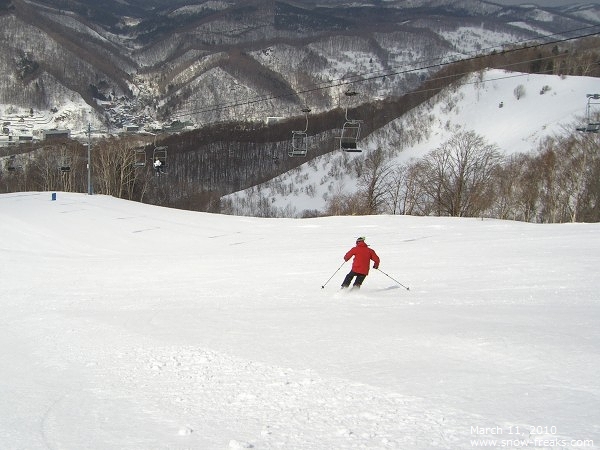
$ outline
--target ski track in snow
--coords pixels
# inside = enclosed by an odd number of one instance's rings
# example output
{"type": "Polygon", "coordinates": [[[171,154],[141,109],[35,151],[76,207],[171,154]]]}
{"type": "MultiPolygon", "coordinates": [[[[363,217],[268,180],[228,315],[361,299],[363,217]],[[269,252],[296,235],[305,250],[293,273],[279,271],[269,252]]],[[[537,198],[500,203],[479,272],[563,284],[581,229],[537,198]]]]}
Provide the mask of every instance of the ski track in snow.
{"type": "Polygon", "coordinates": [[[87,368],[94,378],[102,379],[103,389],[85,387],[63,395],[50,407],[43,420],[43,434],[49,448],[102,448],[102,444],[90,447],[90,442],[110,442],[112,436],[125,433],[135,448],[241,448],[321,449],[325,441],[328,448],[454,449],[468,438],[469,432],[462,423],[480,423],[480,418],[460,410],[433,408],[426,400],[407,396],[342,379],[322,378],[312,370],[298,371],[240,359],[211,350],[189,347],[162,347],[147,344],[123,349],[123,342],[136,342],[132,336],[115,338],[100,354],[95,348],[78,348],[69,343],[74,341],[72,334],[63,343],[54,343],[70,350],[64,356],[87,368]],[[77,428],[70,427],[72,412],[87,409],[87,416],[77,428]],[[156,434],[152,436],[144,436],[150,422],[156,434]],[[128,428],[120,430],[111,427],[128,423],[128,428]],[[160,445],[156,445],[156,435],[162,436],[160,445]],[[221,437],[231,435],[229,441],[221,437]],[[80,357],[90,355],[92,359],[80,357]]]}
{"type": "MultiPolygon", "coordinates": [[[[470,439],[486,437],[473,435],[471,425],[495,427],[487,418],[449,406],[447,402],[401,394],[390,390],[340,378],[322,376],[313,370],[296,370],[243,359],[213,350],[189,346],[169,346],[101,324],[77,320],[65,325],[66,333],[48,342],[49,348],[40,348],[40,354],[62,352],[65,366],[80,368],[81,389],[60,394],[42,418],[41,433],[48,449],[74,448],[185,449],[259,448],[264,449],[445,449],[452,450],[473,448],[470,439]],[[77,427],[73,427],[73,413],[86,410],[85,417],[78,417],[77,427]],[[103,348],[94,345],[93,336],[103,335],[103,348]]],[[[368,293],[335,293],[332,298],[340,300],[367,301],[368,293]]],[[[504,429],[515,428],[528,429],[527,423],[502,423],[504,429]]]]}

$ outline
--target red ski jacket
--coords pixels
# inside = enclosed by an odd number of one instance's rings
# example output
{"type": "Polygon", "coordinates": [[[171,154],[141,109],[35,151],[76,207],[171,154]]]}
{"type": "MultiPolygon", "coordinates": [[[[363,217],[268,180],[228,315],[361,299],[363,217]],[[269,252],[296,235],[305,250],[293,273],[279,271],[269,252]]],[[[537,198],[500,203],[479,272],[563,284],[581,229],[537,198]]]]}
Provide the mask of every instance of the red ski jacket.
{"type": "Polygon", "coordinates": [[[358,242],[355,247],[348,251],[344,256],[344,260],[347,261],[354,255],[354,259],[352,265],[352,271],[359,274],[366,275],[369,273],[370,261],[374,260],[374,268],[377,268],[380,262],[380,259],[374,250],[368,247],[368,245],[364,242],[358,242]]]}

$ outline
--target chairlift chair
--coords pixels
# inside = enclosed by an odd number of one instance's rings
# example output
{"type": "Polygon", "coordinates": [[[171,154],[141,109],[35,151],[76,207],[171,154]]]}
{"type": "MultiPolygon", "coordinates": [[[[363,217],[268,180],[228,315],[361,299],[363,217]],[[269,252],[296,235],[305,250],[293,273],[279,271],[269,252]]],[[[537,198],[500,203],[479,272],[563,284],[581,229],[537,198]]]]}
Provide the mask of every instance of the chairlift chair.
{"type": "Polygon", "coordinates": [[[292,131],[292,146],[288,154],[291,157],[304,157],[307,155],[308,145],[307,131],[308,129],[308,114],[311,110],[309,108],[305,108],[301,110],[305,115],[306,120],[305,129],[292,131]]]}
{"type": "MultiPolygon", "coordinates": [[[[345,121],[342,128],[341,136],[339,137],[340,141],[340,145],[339,146],[340,150],[347,152],[354,152],[358,153],[363,151],[358,146],[358,141],[360,137],[360,133],[362,120],[349,118],[348,115],[348,108],[346,105],[345,112],[345,121]]],[[[353,91],[349,91],[344,94],[349,97],[356,95],[358,94],[353,91]]]]}
{"type": "Polygon", "coordinates": [[[159,147],[155,147],[153,151],[153,163],[155,167],[157,173],[164,173],[167,166],[167,146],[161,146],[159,147]],[[160,161],[160,164],[157,164],[156,161],[160,161]]]}
{"type": "Polygon", "coordinates": [[[600,105],[600,94],[587,94],[586,117],[586,122],[585,126],[576,128],[577,131],[592,133],[600,133],[600,123],[594,118],[591,110],[593,105],[600,105]]]}
{"type": "Polygon", "coordinates": [[[19,167],[19,165],[17,164],[15,155],[11,155],[8,160],[7,162],[6,160],[5,166],[8,172],[16,172],[19,167]]]}
{"type": "Polygon", "coordinates": [[[71,170],[71,158],[63,155],[60,159],[59,164],[59,169],[61,173],[65,174],[70,172],[71,170]]]}
{"type": "Polygon", "coordinates": [[[340,137],[340,149],[347,152],[362,152],[362,149],[358,148],[358,142],[360,135],[360,121],[354,120],[347,120],[344,124],[342,129],[342,133],[340,137]]]}
{"type": "Polygon", "coordinates": [[[576,130],[579,131],[591,133],[596,133],[600,132],[600,123],[588,123],[588,124],[582,127],[577,127],[576,130]]]}
{"type": "Polygon", "coordinates": [[[147,158],[145,149],[143,148],[138,148],[134,150],[134,167],[145,167],[146,165],[146,158],[147,158]]]}

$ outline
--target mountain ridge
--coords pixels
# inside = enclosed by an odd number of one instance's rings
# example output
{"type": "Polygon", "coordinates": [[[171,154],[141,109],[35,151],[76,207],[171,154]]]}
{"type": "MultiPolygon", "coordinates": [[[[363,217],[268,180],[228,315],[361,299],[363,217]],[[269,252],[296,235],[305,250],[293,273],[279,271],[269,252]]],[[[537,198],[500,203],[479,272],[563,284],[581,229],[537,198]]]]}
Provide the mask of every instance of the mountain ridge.
{"type": "MultiPolygon", "coordinates": [[[[297,92],[331,84],[354,74],[381,72],[432,57],[444,58],[469,51],[460,41],[448,36],[446,31],[479,27],[492,35],[489,45],[500,45],[595,23],[588,18],[575,18],[574,9],[502,7],[488,2],[461,1],[364,2],[359,6],[345,2],[331,2],[327,4],[256,0],[251,2],[131,2],[123,4],[106,0],[87,7],[82,2],[47,0],[35,1],[13,0],[4,15],[5,75],[14,79],[15,63],[28,56],[41,68],[26,80],[13,79],[2,87],[0,102],[29,109],[56,106],[51,92],[37,91],[34,103],[11,93],[47,72],[93,109],[93,126],[118,129],[128,122],[147,128],[170,122],[173,116],[184,117],[197,125],[239,117],[239,110],[249,120],[272,115],[297,115],[303,104],[314,102],[313,109],[323,111],[339,104],[340,89],[323,89],[322,95],[281,103],[244,105],[234,114],[224,110],[207,116],[195,114],[207,101],[205,93],[212,91],[215,104],[239,103],[240,93],[247,99],[269,98],[282,91],[272,85],[273,79],[284,81],[285,89],[297,92]],[[213,76],[216,68],[236,67],[241,53],[252,64],[238,65],[237,73],[225,81],[213,76]],[[222,63],[197,65],[218,55],[222,54],[222,63]],[[530,30],[515,23],[529,14],[530,30]],[[114,108],[127,110],[126,116],[113,112],[114,108]],[[269,109],[281,108],[281,113],[264,113],[269,109]],[[182,71],[189,74],[186,79],[176,78],[182,71]],[[108,98],[113,105],[109,107],[101,102],[108,98]]],[[[367,81],[363,83],[366,95],[374,97],[401,95],[416,86],[409,80],[401,80],[390,89],[367,81]]],[[[591,6],[585,11],[599,11],[591,6]]]]}

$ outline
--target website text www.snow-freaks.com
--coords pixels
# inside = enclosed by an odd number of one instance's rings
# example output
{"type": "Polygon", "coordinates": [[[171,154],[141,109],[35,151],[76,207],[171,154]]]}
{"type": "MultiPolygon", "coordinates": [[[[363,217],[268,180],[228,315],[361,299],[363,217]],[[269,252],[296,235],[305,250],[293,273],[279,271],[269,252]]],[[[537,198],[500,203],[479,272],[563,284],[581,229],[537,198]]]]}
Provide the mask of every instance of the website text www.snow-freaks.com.
{"type": "Polygon", "coordinates": [[[546,426],[528,427],[510,426],[506,428],[496,427],[488,427],[472,426],[471,431],[472,438],[470,441],[473,448],[517,448],[540,449],[555,449],[572,448],[581,449],[594,447],[594,441],[590,439],[572,439],[559,436],[557,428],[553,426],[546,426]]]}
{"type": "Polygon", "coordinates": [[[587,439],[582,440],[578,439],[539,438],[519,439],[503,439],[480,438],[476,439],[470,439],[471,447],[490,448],[518,448],[541,449],[553,449],[576,448],[594,448],[594,441],[587,439]]]}

